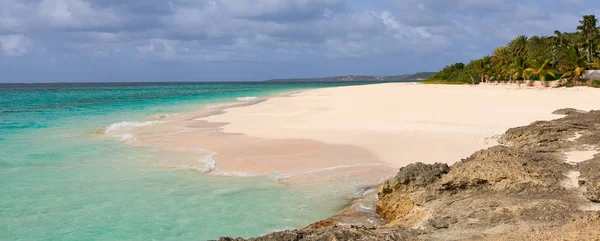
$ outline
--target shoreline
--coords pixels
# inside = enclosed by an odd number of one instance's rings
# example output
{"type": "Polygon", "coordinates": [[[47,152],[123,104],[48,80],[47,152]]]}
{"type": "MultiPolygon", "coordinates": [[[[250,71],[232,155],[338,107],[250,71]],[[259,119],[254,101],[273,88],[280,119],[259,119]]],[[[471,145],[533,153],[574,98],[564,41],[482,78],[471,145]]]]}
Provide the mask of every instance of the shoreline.
{"type": "MultiPolygon", "coordinates": [[[[125,143],[136,146],[158,147],[178,152],[210,150],[216,163],[206,171],[204,164],[196,159],[184,164],[190,166],[198,165],[196,169],[217,174],[270,175],[279,181],[291,184],[337,182],[352,182],[359,189],[380,184],[395,174],[399,168],[415,162],[452,164],[476,151],[498,144],[496,138],[510,127],[526,125],[534,121],[555,119],[561,116],[551,114],[553,110],[568,107],[587,110],[595,108],[593,100],[600,101],[593,89],[572,88],[566,89],[504,88],[496,86],[458,86],[385,83],[381,84],[337,87],[293,91],[255,99],[248,102],[219,105],[213,109],[205,109],[162,119],[167,122],[127,130],[136,139],[125,143]],[[424,101],[417,97],[434,99],[424,101]],[[557,99],[565,102],[550,102],[557,99]]],[[[375,213],[367,207],[361,210],[360,205],[366,203],[360,198],[353,198],[341,214],[332,218],[341,218],[341,223],[368,225],[363,218],[366,213],[375,213]]],[[[367,205],[375,205],[370,199],[367,205]]]]}
{"type": "MultiPolygon", "coordinates": [[[[542,110],[564,108],[571,103],[548,103],[546,107],[534,104],[529,108],[524,101],[536,99],[538,94],[547,99],[581,98],[575,92],[591,92],[582,88],[541,90],[491,86],[465,86],[421,85],[417,83],[385,83],[381,84],[335,87],[290,91],[267,96],[227,103],[179,115],[161,118],[159,122],[120,131],[125,143],[136,146],[154,146],[178,151],[201,150],[214,154],[213,167],[203,172],[241,173],[253,175],[274,174],[278,178],[305,176],[309,178],[322,177],[324,173],[346,174],[334,171],[344,169],[347,173],[364,171],[365,167],[393,174],[392,170],[417,161],[426,163],[445,162],[449,160],[459,160],[473,152],[497,144],[495,138],[504,130],[513,126],[525,125],[537,120],[549,120],[558,117],[542,110]],[[486,106],[483,102],[492,95],[500,96],[508,94],[506,103],[486,106]],[[428,94],[439,100],[420,102],[419,98],[428,94]],[[428,152],[429,147],[435,147],[435,152],[428,152]],[[417,103],[405,104],[409,100],[417,103]]],[[[587,101],[582,100],[575,107],[589,110],[587,101]]],[[[587,94],[584,98],[594,98],[587,94]]]]}
{"type": "MultiPolygon", "coordinates": [[[[597,123],[600,118],[600,110],[585,111],[566,108],[552,112],[563,117],[548,121],[537,121],[525,126],[509,128],[499,139],[499,145],[478,151],[466,158],[452,165],[440,163],[432,164],[414,163],[400,169],[395,177],[389,179],[379,186],[375,197],[376,211],[360,213],[360,199],[352,206],[339,214],[299,229],[276,232],[249,239],[254,241],[287,239],[297,237],[308,240],[336,239],[353,240],[489,240],[541,239],[551,240],[557,237],[572,240],[596,240],[600,233],[600,177],[596,172],[600,166],[600,127],[597,123]],[[373,222],[381,216],[381,222],[373,222]]],[[[220,237],[224,241],[243,241],[247,239],[220,237]]],[[[365,193],[361,199],[368,199],[374,195],[365,193]]]]}
{"type": "MultiPolygon", "coordinates": [[[[274,98],[289,98],[296,94],[316,89],[295,90],[243,100],[239,98],[234,102],[226,102],[210,106],[204,106],[199,110],[173,116],[167,116],[159,119],[157,123],[130,128],[119,133],[110,133],[117,136],[122,135],[130,135],[136,137],[129,140],[121,140],[129,145],[141,147],[158,147],[177,152],[192,152],[197,151],[215,163],[187,163],[186,168],[196,169],[211,175],[247,177],[252,176],[271,176],[279,181],[292,184],[310,182],[316,179],[323,181],[357,180],[366,181],[356,185],[360,188],[381,183],[388,177],[379,177],[383,170],[391,175],[398,168],[379,162],[366,162],[361,160],[376,160],[371,154],[357,147],[346,145],[333,145],[310,139],[300,138],[287,138],[275,139],[259,138],[238,133],[228,133],[221,131],[229,122],[214,122],[204,120],[211,117],[225,114],[231,109],[248,107],[263,103],[274,98]],[[347,159],[337,165],[311,165],[304,168],[288,168],[273,170],[269,167],[246,169],[240,169],[235,165],[224,165],[223,160],[241,158],[237,153],[230,155],[230,150],[222,151],[222,149],[237,148],[234,152],[243,152],[241,156],[250,155],[254,158],[271,161],[270,158],[289,158],[294,159],[298,167],[305,160],[319,157],[324,158],[345,154],[355,155],[354,161],[347,159]],[[174,139],[180,139],[185,133],[196,135],[185,139],[194,143],[183,143],[174,139]],[[232,139],[236,145],[243,145],[240,147],[233,147],[229,144],[232,139]],[[248,147],[255,151],[243,151],[248,147]],[[214,166],[207,170],[208,165],[214,166]],[[218,143],[214,149],[216,139],[218,143]],[[269,153],[266,157],[263,153],[269,153]]],[[[178,164],[158,163],[167,167],[178,167],[178,164]]],[[[334,89],[340,87],[326,87],[317,89],[334,89]]],[[[252,167],[252,163],[244,167],[252,167]]]]}

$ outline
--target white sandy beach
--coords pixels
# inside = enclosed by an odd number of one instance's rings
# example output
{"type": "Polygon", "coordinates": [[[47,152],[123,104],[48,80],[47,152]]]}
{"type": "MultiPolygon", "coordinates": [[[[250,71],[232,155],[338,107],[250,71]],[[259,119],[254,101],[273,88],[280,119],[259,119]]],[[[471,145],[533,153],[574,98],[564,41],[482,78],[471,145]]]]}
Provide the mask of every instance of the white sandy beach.
{"type": "Polygon", "coordinates": [[[537,120],[548,120],[561,117],[550,113],[559,108],[575,108],[585,110],[600,109],[600,89],[582,88],[541,89],[506,86],[464,86],[387,83],[380,84],[308,90],[286,96],[273,97],[257,104],[225,109],[223,113],[206,116],[202,113],[194,113],[168,118],[166,123],[143,127],[130,131],[136,138],[135,145],[148,145],[181,150],[206,149],[215,152],[216,170],[223,172],[241,172],[259,175],[277,173],[287,177],[323,178],[328,176],[350,178],[375,178],[379,180],[396,172],[398,168],[414,162],[432,163],[437,162],[454,163],[478,150],[497,144],[495,138],[510,128],[525,125],[537,120]]]}

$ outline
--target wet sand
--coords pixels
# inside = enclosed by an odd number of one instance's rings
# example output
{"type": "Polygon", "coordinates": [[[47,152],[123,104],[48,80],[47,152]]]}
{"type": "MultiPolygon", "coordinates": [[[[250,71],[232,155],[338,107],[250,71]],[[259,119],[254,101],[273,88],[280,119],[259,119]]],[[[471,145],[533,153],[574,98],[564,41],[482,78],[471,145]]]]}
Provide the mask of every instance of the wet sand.
{"type": "Polygon", "coordinates": [[[152,146],[178,151],[199,151],[212,152],[215,166],[207,165],[208,161],[200,158],[194,162],[203,170],[226,175],[273,175],[287,182],[321,180],[359,180],[365,183],[377,183],[396,173],[397,168],[415,162],[431,163],[436,162],[454,163],[478,150],[497,144],[495,138],[509,128],[528,124],[537,120],[547,120],[560,117],[551,114],[554,110],[567,107],[587,110],[600,108],[600,90],[588,88],[549,89],[522,88],[507,86],[460,86],[387,83],[380,84],[307,90],[292,94],[247,101],[161,119],[165,122],[122,131],[135,136],[135,140],[126,141],[131,145],[152,146]]]}

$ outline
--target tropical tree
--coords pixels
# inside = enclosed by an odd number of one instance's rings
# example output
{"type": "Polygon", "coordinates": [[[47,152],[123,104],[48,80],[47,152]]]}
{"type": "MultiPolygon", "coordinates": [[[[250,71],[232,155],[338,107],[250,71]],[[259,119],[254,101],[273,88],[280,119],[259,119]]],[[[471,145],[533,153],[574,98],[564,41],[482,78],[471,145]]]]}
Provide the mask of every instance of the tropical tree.
{"type": "Polygon", "coordinates": [[[513,58],[524,57],[526,56],[527,51],[527,47],[528,37],[524,35],[520,35],[508,43],[507,47],[513,58]]]}
{"type": "Polygon", "coordinates": [[[502,46],[502,47],[497,48],[493,51],[493,55],[491,56],[490,61],[491,66],[503,66],[509,63],[510,61],[510,53],[507,47],[502,46]]]}
{"type": "Polygon", "coordinates": [[[506,64],[508,65],[501,66],[499,72],[500,72],[499,75],[504,77],[504,78],[510,82],[514,81],[513,80],[513,74],[515,73],[515,69],[510,65],[506,64]]]}
{"type": "Polygon", "coordinates": [[[549,50],[551,49],[550,38],[543,36],[534,36],[530,38],[529,38],[527,42],[526,49],[526,56],[530,59],[546,59],[550,57],[550,52],[549,50]]]}
{"type": "Polygon", "coordinates": [[[577,84],[583,73],[587,69],[600,69],[600,30],[598,26],[598,19],[593,15],[585,15],[581,20],[576,32],[563,32],[556,30],[552,36],[533,36],[519,35],[504,46],[496,48],[491,56],[487,56],[481,59],[472,60],[468,65],[460,64],[448,66],[432,77],[429,81],[444,81],[462,83],[471,83],[479,81],[484,82],[491,80],[504,80],[513,81],[530,80],[530,77],[538,78],[545,84],[547,78],[561,76],[561,79],[568,77],[577,84]]]}
{"type": "Polygon", "coordinates": [[[565,41],[563,34],[563,33],[558,30],[555,30],[554,33],[556,36],[554,37],[556,46],[560,49],[562,49],[563,45],[563,44],[565,41]]]}
{"type": "Polygon", "coordinates": [[[520,57],[515,59],[515,61],[511,63],[510,67],[510,71],[512,74],[512,78],[517,81],[518,84],[520,80],[525,80],[529,78],[529,74],[526,70],[529,66],[529,65],[526,59],[522,57],[520,57]]]}
{"type": "Polygon", "coordinates": [[[597,25],[598,19],[593,15],[585,15],[582,20],[579,21],[580,25],[576,27],[583,35],[585,41],[584,45],[587,49],[587,61],[588,63],[592,62],[592,59],[596,42],[598,35],[597,25]]]}
{"type": "Polygon", "coordinates": [[[489,71],[491,58],[487,56],[482,59],[472,61],[468,64],[472,66],[473,70],[474,71],[479,74],[482,83],[483,82],[487,82],[486,73],[489,71]]]}
{"type": "Polygon", "coordinates": [[[542,85],[546,85],[546,76],[556,77],[555,76],[554,70],[549,67],[549,61],[547,60],[542,63],[544,64],[538,65],[536,63],[536,66],[525,69],[525,71],[529,74],[536,76],[538,76],[540,80],[542,85]]]}
{"type": "Polygon", "coordinates": [[[571,46],[571,48],[565,50],[561,53],[559,61],[558,70],[566,72],[559,78],[568,78],[572,77],[575,84],[578,83],[581,76],[585,70],[587,64],[585,60],[585,57],[581,55],[577,46],[571,46]]]}

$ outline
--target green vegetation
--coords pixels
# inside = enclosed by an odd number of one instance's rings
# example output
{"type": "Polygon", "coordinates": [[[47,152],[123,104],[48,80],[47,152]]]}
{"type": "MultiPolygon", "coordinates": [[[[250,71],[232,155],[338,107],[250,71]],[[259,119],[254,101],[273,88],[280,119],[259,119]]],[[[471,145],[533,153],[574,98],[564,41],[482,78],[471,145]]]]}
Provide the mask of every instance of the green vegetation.
{"type": "Polygon", "coordinates": [[[267,80],[266,82],[288,83],[315,82],[372,82],[380,82],[407,81],[411,81],[424,80],[429,78],[435,73],[431,72],[420,72],[413,74],[408,74],[389,76],[376,76],[356,75],[342,76],[319,78],[306,78],[284,79],[277,79],[267,80]]]}
{"type": "MultiPolygon", "coordinates": [[[[534,36],[530,37],[523,35],[517,37],[504,46],[495,49],[492,54],[481,59],[471,61],[467,64],[458,63],[445,67],[423,83],[468,84],[493,81],[516,82],[528,81],[539,80],[543,82],[548,80],[567,79],[569,84],[578,85],[585,70],[594,69],[600,69],[600,27],[598,27],[598,20],[595,15],[585,15],[580,22],[576,32],[571,33],[555,31],[553,36],[534,36]]],[[[588,86],[600,86],[600,81],[587,81],[588,86]]]]}

